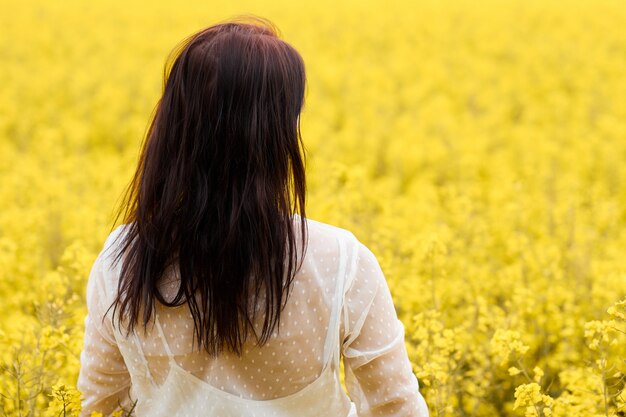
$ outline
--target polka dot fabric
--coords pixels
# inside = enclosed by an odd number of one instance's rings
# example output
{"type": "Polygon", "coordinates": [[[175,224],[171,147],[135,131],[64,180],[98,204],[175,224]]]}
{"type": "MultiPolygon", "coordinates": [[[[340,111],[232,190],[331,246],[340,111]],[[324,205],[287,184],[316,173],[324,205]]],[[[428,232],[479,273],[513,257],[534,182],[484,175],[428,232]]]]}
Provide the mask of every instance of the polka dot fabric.
{"type": "MultiPolygon", "coordinates": [[[[136,416],[317,416],[428,416],[428,411],[406,353],[403,325],[398,319],[384,275],[374,254],[349,231],[307,218],[309,240],[303,266],[297,274],[278,328],[268,343],[261,347],[255,346],[253,340],[246,344],[241,358],[226,351],[216,359],[192,346],[193,324],[187,305],[171,308],[157,304],[156,316],[145,333],[141,330],[127,337],[113,326],[107,310],[113,299],[120,265],[113,269],[109,256],[116,237],[126,229],[124,224],[112,232],[94,263],[88,280],[84,343],[77,386],[84,394],[82,416],[89,416],[93,410],[108,415],[120,405],[127,407],[137,398],[136,416]],[[339,359],[344,360],[347,394],[339,383],[339,359]]],[[[159,286],[166,299],[173,298],[178,287],[177,271],[168,271],[159,286]]],[[[263,319],[260,314],[254,324],[257,331],[261,330],[263,319]]]]}

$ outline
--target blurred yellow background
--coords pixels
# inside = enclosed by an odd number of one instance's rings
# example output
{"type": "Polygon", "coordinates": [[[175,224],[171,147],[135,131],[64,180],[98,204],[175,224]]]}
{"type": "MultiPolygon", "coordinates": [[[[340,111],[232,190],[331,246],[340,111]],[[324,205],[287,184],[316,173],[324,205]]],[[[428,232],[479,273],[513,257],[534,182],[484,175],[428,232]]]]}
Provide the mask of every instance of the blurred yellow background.
{"type": "Polygon", "coordinates": [[[352,230],[379,258],[406,329],[407,348],[432,416],[596,416],[625,415],[626,219],[626,4],[623,0],[519,1],[319,1],[303,3],[282,0],[237,2],[21,1],[0,0],[0,285],[0,409],[7,416],[59,415],[64,391],[73,403],[85,311],[84,289],[89,270],[110,229],[113,210],[135,168],[143,135],[161,91],[165,58],[178,42],[198,29],[246,12],[269,18],[306,61],[308,84],[301,128],[307,152],[308,217],[352,230]]]}

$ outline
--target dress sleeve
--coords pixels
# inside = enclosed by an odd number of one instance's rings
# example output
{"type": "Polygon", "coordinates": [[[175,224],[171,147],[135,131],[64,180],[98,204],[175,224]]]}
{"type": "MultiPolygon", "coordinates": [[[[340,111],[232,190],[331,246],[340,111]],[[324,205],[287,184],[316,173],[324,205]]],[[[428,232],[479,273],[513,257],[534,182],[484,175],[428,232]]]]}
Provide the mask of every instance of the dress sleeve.
{"type": "Polygon", "coordinates": [[[344,299],[343,318],[344,333],[342,347],[346,387],[360,417],[384,416],[389,417],[429,417],[428,409],[419,389],[418,381],[412,370],[404,342],[404,326],[397,316],[389,288],[382,270],[376,257],[366,246],[357,241],[348,280],[344,299]]]}
{"type": "Polygon", "coordinates": [[[131,382],[128,370],[116,342],[109,316],[105,317],[108,306],[106,302],[105,271],[103,264],[103,255],[102,251],[93,264],[88,280],[86,293],[87,309],[87,315],[85,321],[84,345],[80,355],[80,369],[77,383],[77,387],[83,395],[81,416],[89,416],[95,410],[106,416],[122,406],[127,408],[129,399],[128,390],[131,382]]]}

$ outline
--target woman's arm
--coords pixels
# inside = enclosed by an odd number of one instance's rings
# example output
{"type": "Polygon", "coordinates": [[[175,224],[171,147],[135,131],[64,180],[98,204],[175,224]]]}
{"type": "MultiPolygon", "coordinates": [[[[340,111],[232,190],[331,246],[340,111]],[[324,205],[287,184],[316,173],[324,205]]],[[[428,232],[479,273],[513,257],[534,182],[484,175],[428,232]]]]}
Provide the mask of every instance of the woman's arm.
{"type": "Polygon", "coordinates": [[[397,316],[388,285],[376,257],[366,246],[358,242],[357,258],[353,265],[344,301],[344,338],[342,346],[348,393],[355,404],[360,417],[380,416],[411,417],[425,417],[429,416],[426,404],[419,390],[419,384],[412,370],[404,342],[404,326],[397,316]]]}
{"type": "Polygon", "coordinates": [[[84,345],[80,357],[80,370],[77,385],[83,396],[81,416],[89,416],[94,411],[98,411],[106,416],[122,406],[128,407],[129,398],[130,376],[123,358],[117,346],[113,332],[112,325],[108,317],[102,321],[108,308],[105,301],[109,299],[106,292],[104,280],[105,278],[101,253],[95,261],[89,276],[86,293],[88,314],[85,319],[84,345]]]}

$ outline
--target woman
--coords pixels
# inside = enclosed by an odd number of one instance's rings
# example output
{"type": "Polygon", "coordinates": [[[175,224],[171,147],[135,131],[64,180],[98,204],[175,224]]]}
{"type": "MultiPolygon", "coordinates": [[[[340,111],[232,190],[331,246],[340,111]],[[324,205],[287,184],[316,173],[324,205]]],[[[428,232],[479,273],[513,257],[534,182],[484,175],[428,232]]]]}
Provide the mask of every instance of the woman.
{"type": "Polygon", "coordinates": [[[347,230],[305,218],[305,174],[299,117],[304,102],[305,72],[302,58],[292,46],[279,38],[275,27],[260,17],[250,21],[230,21],[210,27],[184,40],[165,76],[164,90],[146,137],[138,168],[117,218],[124,212],[126,222],[112,231],[92,268],[87,287],[88,314],[78,387],[83,393],[83,416],[98,411],[106,415],[121,407],[137,416],[428,416],[428,412],[405,350],[403,324],[398,320],[386,281],[374,254],[347,230]],[[339,363],[343,355],[349,398],[339,382],[339,363]]]}

